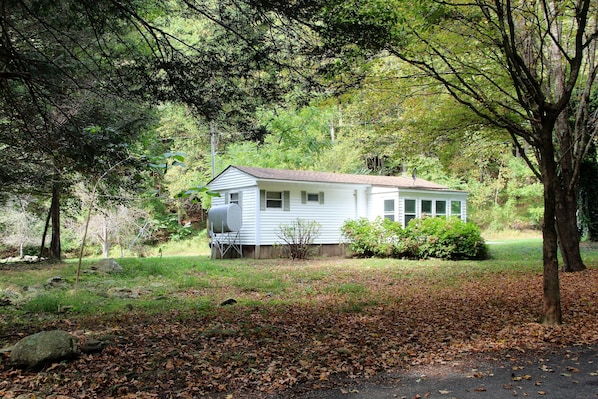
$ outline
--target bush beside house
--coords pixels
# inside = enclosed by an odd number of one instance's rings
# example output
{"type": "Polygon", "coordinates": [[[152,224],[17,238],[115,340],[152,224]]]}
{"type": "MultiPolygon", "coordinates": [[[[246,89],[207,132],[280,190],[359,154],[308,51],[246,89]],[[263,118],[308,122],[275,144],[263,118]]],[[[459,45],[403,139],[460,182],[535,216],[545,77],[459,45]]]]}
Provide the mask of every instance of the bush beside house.
{"type": "Polygon", "coordinates": [[[386,219],[378,218],[372,222],[366,219],[350,220],[343,225],[342,232],[349,245],[349,249],[357,256],[366,257],[385,257],[415,259],[437,258],[450,260],[473,259],[486,259],[488,252],[478,227],[472,223],[467,223],[457,218],[424,217],[424,218],[411,220],[407,227],[402,228],[400,224],[386,219]]]}

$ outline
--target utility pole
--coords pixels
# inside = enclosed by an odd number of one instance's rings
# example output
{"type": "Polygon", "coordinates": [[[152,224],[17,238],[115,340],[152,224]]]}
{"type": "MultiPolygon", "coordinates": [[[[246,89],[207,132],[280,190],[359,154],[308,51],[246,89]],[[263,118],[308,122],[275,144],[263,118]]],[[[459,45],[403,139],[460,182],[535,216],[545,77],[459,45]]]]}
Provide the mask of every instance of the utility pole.
{"type": "Polygon", "coordinates": [[[335,139],[335,129],[334,120],[334,116],[331,117],[330,130],[331,141],[334,145],[335,139]]]}
{"type": "Polygon", "coordinates": [[[215,176],[215,167],[216,145],[216,133],[215,122],[211,120],[210,125],[210,131],[211,153],[211,162],[212,180],[215,176]]]}

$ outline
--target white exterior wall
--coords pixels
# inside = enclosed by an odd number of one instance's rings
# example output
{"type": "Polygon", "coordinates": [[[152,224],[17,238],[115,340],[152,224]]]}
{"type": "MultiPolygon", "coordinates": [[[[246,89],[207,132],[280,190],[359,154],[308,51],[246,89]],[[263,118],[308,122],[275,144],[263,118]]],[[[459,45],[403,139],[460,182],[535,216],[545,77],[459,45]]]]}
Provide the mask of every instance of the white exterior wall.
{"type": "Polygon", "coordinates": [[[259,209],[259,192],[255,178],[244,173],[236,169],[232,168],[225,173],[220,175],[217,179],[212,181],[209,185],[210,190],[220,193],[220,197],[212,197],[212,206],[223,205],[227,202],[227,195],[231,193],[239,193],[240,205],[242,212],[242,226],[240,232],[240,240],[242,245],[255,245],[258,219],[255,209],[259,209]]]}
{"type": "MultiPolygon", "coordinates": [[[[313,243],[318,244],[337,244],[342,242],[341,228],[346,220],[365,215],[366,202],[365,188],[346,187],[338,185],[330,185],[303,183],[286,183],[264,182],[259,186],[261,190],[281,192],[289,190],[290,207],[288,211],[277,208],[268,208],[259,211],[259,223],[260,245],[282,244],[282,240],[278,236],[280,224],[288,224],[298,219],[309,221],[317,221],[321,226],[319,235],[313,243]],[[302,191],[309,193],[324,193],[324,203],[312,202],[302,203],[302,191]]],[[[260,205],[258,200],[257,206],[259,210],[260,205]]]]}
{"type": "Polygon", "coordinates": [[[375,186],[370,189],[369,196],[369,204],[367,212],[367,218],[372,221],[378,217],[384,217],[384,201],[388,199],[395,199],[395,221],[398,221],[397,214],[398,216],[400,211],[398,198],[399,192],[397,188],[375,186]]]}

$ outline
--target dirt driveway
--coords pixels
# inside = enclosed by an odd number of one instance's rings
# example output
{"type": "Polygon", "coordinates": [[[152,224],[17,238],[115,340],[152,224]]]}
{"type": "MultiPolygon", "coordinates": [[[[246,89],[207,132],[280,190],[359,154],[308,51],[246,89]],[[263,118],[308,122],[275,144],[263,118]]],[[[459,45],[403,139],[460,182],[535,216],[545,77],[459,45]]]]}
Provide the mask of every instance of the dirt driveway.
{"type": "Polygon", "coordinates": [[[401,374],[388,374],[363,381],[346,380],[337,383],[338,388],[332,388],[316,390],[300,387],[271,399],[384,399],[418,399],[422,398],[467,399],[510,399],[514,397],[562,399],[598,399],[598,347],[582,346],[535,353],[504,353],[498,357],[477,356],[451,364],[418,367],[401,374]]]}

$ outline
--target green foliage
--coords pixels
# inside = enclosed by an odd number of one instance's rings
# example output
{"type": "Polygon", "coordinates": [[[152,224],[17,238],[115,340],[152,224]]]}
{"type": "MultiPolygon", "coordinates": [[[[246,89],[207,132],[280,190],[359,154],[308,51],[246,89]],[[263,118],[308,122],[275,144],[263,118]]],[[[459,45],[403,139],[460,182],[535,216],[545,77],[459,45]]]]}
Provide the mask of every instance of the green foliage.
{"type": "Polygon", "coordinates": [[[443,259],[457,260],[462,259],[485,259],[487,256],[487,249],[478,227],[474,224],[470,222],[466,223],[459,219],[454,217],[448,219],[442,218],[426,217],[428,218],[416,219],[411,220],[407,229],[412,237],[416,237],[421,243],[419,249],[420,258],[426,258],[431,257],[443,259]]]}
{"type": "Polygon", "coordinates": [[[312,250],[312,246],[315,240],[318,236],[320,232],[321,226],[317,221],[311,220],[310,221],[297,218],[297,219],[287,224],[283,224],[279,225],[278,237],[284,242],[284,249],[289,257],[294,260],[299,259],[306,259],[312,250]]]}
{"type": "Polygon", "coordinates": [[[399,223],[379,218],[371,222],[366,219],[350,220],[343,225],[342,232],[349,242],[349,247],[357,256],[370,257],[417,258],[419,259],[434,258],[454,260],[463,259],[485,259],[487,255],[487,248],[477,226],[470,222],[466,223],[457,218],[438,218],[429,217],[420,219],[413,219],[406,228],[402,228],[399,223]]]}
{"type": "Polygon", "coordinates": [[[349,220],[345,222],[341,229],[342,234],[349,242],[349,246],[350,250],[361,256],[368,257],[402,257],[401,254],[407,255],[411,249],[411,246],[405,247],[410,240],[405,231],[400,225],[389,220],[378,217],[373,221],[363,218],[355,220],[349,220]]]}

